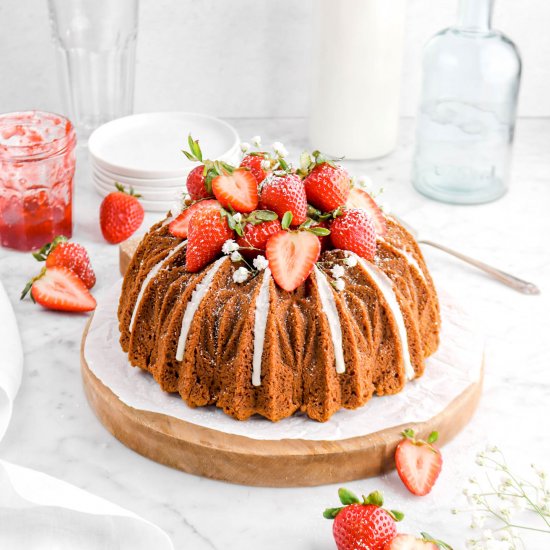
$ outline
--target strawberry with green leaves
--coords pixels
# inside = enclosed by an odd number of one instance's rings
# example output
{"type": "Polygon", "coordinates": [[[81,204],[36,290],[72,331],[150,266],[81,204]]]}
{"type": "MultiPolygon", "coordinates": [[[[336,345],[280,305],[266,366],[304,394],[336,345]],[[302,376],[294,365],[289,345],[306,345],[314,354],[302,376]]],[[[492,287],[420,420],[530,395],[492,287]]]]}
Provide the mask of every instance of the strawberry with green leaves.
{"type": "Polygon", "coordinates": [[[334,520],[333,527],[333,534],[338,550],[356,550],[360,549],[377,550],[384,550],[385,545],[396,537],[397,533],[396,521],[400,521],[404,517],[402,513],[397,511],[389,511],[383,508],[383,498],[381,492],[375,491],[360,500],[352,491],[342,488],[337,492],[343,506],[336,508],[327,508],[323,514],[325,518],[334,520]]]}
{"type": "Polygon", "coordinates": [[[404,438],[397,446],[395,454],[395,459],[397,471],[399,476],[409,491],[415,495],[420,496],[427,495],[432,489],[442,469],[442,457],[439,449],[433,445],[438,439],[438,432],[432,432],[426,442],[416,438],[414,430],[407,429],[403,431],[404,438]]]}

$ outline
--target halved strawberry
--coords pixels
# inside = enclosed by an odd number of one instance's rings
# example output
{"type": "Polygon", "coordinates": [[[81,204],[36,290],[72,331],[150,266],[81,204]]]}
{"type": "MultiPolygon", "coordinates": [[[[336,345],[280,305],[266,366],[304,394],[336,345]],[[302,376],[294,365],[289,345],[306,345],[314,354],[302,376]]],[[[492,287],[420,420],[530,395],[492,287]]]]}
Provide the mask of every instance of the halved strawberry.
{"type": "Polygon", "coordinates": [[[186,257],[186,269],[191,272],[196,272],[212,262],[220,253],[225,242],[229,239],[233,238],[234,233],[229,227],[227,223],[227,218],[221,216],[221,214],[217,209],[208,208],[204,209],[200,209],[193,214],[190,219],[188,229],[188,239],[186,257]]]}
{"type": "Polygon", "coordinates": [[[350,177],[348,173],[343,167],[324,162],[315,166],[304,180],[304,185],[308,202],[317,208],[324,212],[330,212],[345,204],[350,192],[350,177]]]}
{"type": "Polygon", "coordinates": [[[337,248],[354,252],[363,258],[369,260],[374,258],[376,250],[376,238],[374,225],[370,216],[364,210],[358,209],[345,209],[342,215],[335,218],[330,227],[331,232],[330,237],[333,245],[337,248]]]}
{"type": "Polygon", "coordinates": [[[404,438],[398,445],[395,453],[395,459],[397,471],[401,479],[409,491],[414,494],[419,496],[423,496],[429,493],[434,485],[442,469],[442,457],[440,451],[432,445],[437,439],[437,432],[433,432],[429,437],[428,442],[416,439],[413,430],[406,430],[403,432],[404,438]]]}
{"type": "Polygon", "coordinates": [[[218,201],[213,199],[209,200],[202,200],[192,204],[180,213],[175,219],[171,221],[168,227],[170,233],[174,236],[181,238],[186,238],[188,234],[188,228],[190,219],[197,211],[210,209],[215,210],[219,210],[221,206],[218,201]]]}
{"type": "Polygon", "coordinates": [[[304,231],[294,232],[280,231],[268,239],[266,247],[266,255],[273,277],[280,287],[288,291],[292,291],[301,285],[311,273],[320,254],[321,246],[318,238],[310,232],[304,231]]]}
{"type": "Polygon", "coordinates": [[[384,550],[439,550],[439,546],[434,542],[428,540],[416,538],[412,535],[404,534],[400,534],[384,545],[384,550]]]}
{"type": "Polygon", "coordinates": [[[74,312],[82,312],[94,310],[96,306],[96,301],[80,278],[70,269],[66,267],[57,266],[43,269],[40,274],[31,281],[22,293],[21,298],[24,298],[29,289],[34,301],[46,308],[56,310],[74,312]]]}
{"type": "Polygon", "coordinates": [[[256,209],[258,202],[258,185],[255,177],[249,170],[243,169],[235,169],[231,174],[227,174],[216,176],[212,181],[212,189],[216,198],[224,208],[231,208],[236,211],[246,213],[251,212],[256,209]]]}
{"type": "Polygon", "coordinates": [[[212,197],[212,192],[209,192],[205,184],[205,165],[201,164],[193,169],[188,175],[186,183],[187,190],[192,200],[197,200],[212,197]]]}
{"type": "Polygon", "coordinates": [[[363,209],[371,216],[377,235],[384,236],[387,231],[387,225],[385,217],[381,209],[372,197],[364,190],[357,188],[352,188],[345,204],[347,208],[352,208],[363,209]]]}
{"type": "Polygon", "coordinates": [[[245,167],[249,169],[256,179],[257,183],[259,184],[265,179],[269,172],[266,172],[261,166],[262,162],[264,159],[263,154],[259,153],[261,154],[247,155],[241,160],[240,167],[245,167]]]}
{"type": "MultiPolygon", "coordinates": [[[[264,251],[268,240],[272,235],[281,231],[281,224],[279,220],[274,220],[272,221],[267,221],[257,224],[252,224],[248,223],[245,227],[243,232],[243,236],[237,239],[237,243],[241,248],[252,248],[264,251]]],[[[241,252],[246,252],[246,250],[241,250],[241,252]]]]}
{"type": "Polygon", "coordinates": [[[281,220],[284,215],[288,211],[292,213],[292,218],[291,225],[296,226],[300,225],[306,221],[307,215],[307,199],[305,190],[302,182],[299,177],[293,174],[288,174],[284,176],[272,176],[265,180],[262,186],[260,196],[260,201],[262,208],[275,211],[281,220]]]}

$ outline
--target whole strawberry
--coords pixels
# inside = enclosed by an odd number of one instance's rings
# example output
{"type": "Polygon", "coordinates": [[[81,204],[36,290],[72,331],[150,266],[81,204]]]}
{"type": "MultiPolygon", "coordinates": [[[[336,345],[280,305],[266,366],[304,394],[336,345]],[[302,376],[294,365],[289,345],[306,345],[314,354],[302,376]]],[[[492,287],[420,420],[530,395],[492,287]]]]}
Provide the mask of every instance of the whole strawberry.
{"type": "Polygon", "coordinates": [[[324,212],[330,212],[345,204],[350,192],[350,177],[345,169],[332,163],[324,162],[315,166],[304,180],[304,185],[307,197],[307,201],[315,207],[324,212]]]}
{"type": "Polygon", "coordinates": [[[331,232],[330,237],[335,248],[346,250],[353,252],[367,260],[373,260],[376,250],[376,234],[374,225],[372,219],[368,213],[361,209],[345,209],[341,215],[335,218],[330,227],[331,232]]]}
{"type": "Polygon", "coordinates": [[[338,508],[328,508],[323,514],[326,519],[334,519],[333,534],[338,550],[357,550],[361,549],[376,550],[383,550],[385,545],[397,535],[396,521],[403,519],[403,514],[395,511],[388,511],[382,508],[383,502],[382,494],[377,491],[360,501],[356,495],[347,489],[341,488],[338,492],[340,500],[343,506],[338,508]]]}
{"type": "Polygon", "coordinates": [[[262,167],[262,163],[264,159],[263,153],[256,153],[247,155],[241,160],[240,166],[248,168],[259,184],[265,179],[270,172],[263,169],[262,167]]]}
{"type": "Polygon", "coordinates": [[[187,239],[188,238],[186,258],[186,269],[190,272],[196,272],[212,262],[220,253],[224,243],[228,240],[233,238],[234,232],[229,228],[226,217],[222,217],[221,211],[215,209],[208,208],[199,210],[193,214],[189,222],[187,239]]]}
{"type": "Polygon", "coordinates": [[[306,221],[308,207],[306,193],[302,182],[299,177],[293,174],[287,174],[283,176],[278,176],[272,175],[263,182],[260,194],[260,203],[261,207],[275,212],[281,219],[287,211],[292,213],[292,220],[291,225],[296,226],[300,225],[306,221]]]}
{"type": "Polygon", "coordinates": [[[83,282],[89,290],[95,285],[96,279],[95,273],[92,268],[89,256],[85,248],[81,245],[75,242],[68,241],[66,237],[62,236],[57,236],[52,242],[45,245],[37,252],[32,255],[39,261],[44,261],[47,268],[58,266],[66,267],[73,271],[83,282]]]}
{"type": "Polygon", "coordinates": [[[100,207],[100,227],[105,240],[112,244],[117,244],[129,238],[140,226],[144,218],[144,210],[138,199],[141,196],[134,193],[131,187],[129,193],[126,192],[123,186],[118,183],[116,185],[117,191],[111,193],[105,197],[100,207]]]}
{"type": "Polygon", "coordinates": [[[206,166],[202,164],[193,169],[188,175],[186,183],[187,191],[193,201],[211,197],[212,197],[213,193],[207,189],[205,178],[206,166]]]}

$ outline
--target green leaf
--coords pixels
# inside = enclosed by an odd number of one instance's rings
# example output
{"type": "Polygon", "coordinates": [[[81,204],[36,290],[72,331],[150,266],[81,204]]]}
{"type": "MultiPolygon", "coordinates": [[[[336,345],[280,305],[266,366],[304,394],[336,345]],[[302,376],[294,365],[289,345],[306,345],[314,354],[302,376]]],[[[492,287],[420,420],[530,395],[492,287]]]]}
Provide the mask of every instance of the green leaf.
{"type": "Polygon", "coordinates": [[[233,216],[229,215],[227,215],[227,221],[228,225],[232,230],[236,230],[237,224],[234,219],[233,216]]]}
{"type": "Polygon", "coordinates": [[[343,505],[347,505],[359,503],[360,501],[358,497],[351,491],[345,488],[340,488],[338,491],[338,495],[340,500],[343,505]]]}
{"type": "Polygon", "coordinates": [[[413,429],[409,428],[408,428],[404,430],[403,430],[402,434],[405,438],[410,439],[415,439],[415,432],[413,429]]]}
{"type": "Polygon", "coordinates": [[[368,495],[368,497],[363,496],[363,503],[365,504],[369,504],[381,507],[382,506],[383,506],[384,501],[382,493],[379,491],[374,491],[368,495]]]}
{"type": "Polygon", "coordinates": [[[282,229],[285,230],[289,228],[291,224],[293,217],[292,212],[288,211],[283,215],[281,226],[282,224],[282,229]]]}
{"type": "Polygon", "coordinates": [[[190,153],[184,150],[182,150],[182,151],[189,160],[193,162],[196,162],[197,159],[190,153]]]}
{"type": "Polygon", "coordinates": [[[436,431],[434,431],[430,433],[430,434],[427,441],[429,444],[433,444],[434,443],[438,440],[439,436],[439,433],[436,431]]]}
{"type": "Polygon", "coordinates": [[[290,168],[287,162],[281,157],[279,157],[278,160],[281,167],[285,172],[289,172],[290,170],[290,168]]]}
{"type": "Polygon", "coordinates": [[[317,236],[325,236],[330,235],[330,230],[326,228],[318,226],[314,226],[314,227],[307,228],[307,232],[308,231],[317,236]]]}
{"type": "Polygon", "coordinates": [[[125,193],[126,193],[124,186],[118,182],[115,182],[115,188],[119,191],[125,193]]]}
{"type": "Polygon", "coordinates": [[[225,162],[221,161],[220,162],[220,163],[226,173],[231,174],[235,171],[236,168],[233,166],[225,162]]]}
{"type": "Polygon", "coordinates": [[[268,210],[258,210],[254,212],[255,219],[256,218],[262,221],[273,221],[277,219],[278,217],[276,213],[272,211],[268,210]]]}
{"type": "Polygon", "coordinates": [[[396,510],[389,510],[388,512],[393,518],[396,522],[399,522],[403,520],[405,515],[404,514],[403,512],[396,510]]]}
{"type": "Polygon", "coordinates": [[[311,227],[315,222],[316,221],[311,218],[307,218],[305,222],[304,222],[300,225],[300,229],[307,229],[311,227]]]}
{"type": "Polygon", "coordinates": [[[337,507],[339,508],[327,508],[323,513],[323,517],[327,519],[334,519],[337,515],[343,508],[341,507],[337,507]]]}
{"type": "Polygon", "coordinates": [[[235,230],[238,236],[239,235],[241,238],[244,234],[243,229],[243,227],[241,223],[237,223],[235,227],[235,230]]]}
{"type": "Polygon", "coordinates": [[[431,542],[437,545],[439,549],[446,550],[453,550],[453,548],[448,544],[441,540],[433,538],[432,536],[425,532],[421,532],[422,539],[428,542],[431,542]]]}

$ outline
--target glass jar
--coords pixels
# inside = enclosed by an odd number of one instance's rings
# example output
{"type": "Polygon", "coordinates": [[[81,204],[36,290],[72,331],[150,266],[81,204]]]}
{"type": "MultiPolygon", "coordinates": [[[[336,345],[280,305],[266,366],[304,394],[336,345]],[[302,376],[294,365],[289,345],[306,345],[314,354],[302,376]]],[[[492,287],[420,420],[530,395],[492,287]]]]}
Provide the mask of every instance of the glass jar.
{"type": "Polygon", "coordinates": [[[507,191],[521,71],[521,60],[515,45],[503,34],[491,28],[493,0],[460,0],[457,24],[435,35],[427,44],[424,50],[422,92],[417,120],[416,147],[413,164],[413,184],[418,191],[430,197],[444,202],[470,204],[492,201],[503,195],[507,191]]]}
{"type": "Polygon", "coordinates": [[[0,115],[0,245],[24,251],[36,249],[51,241],[56,235],[72,236],[72,191],[75,166],[75,150],[76,140],[74,128],[69,120],[59,115],[37,111],[28,111],[0,115]]]}

